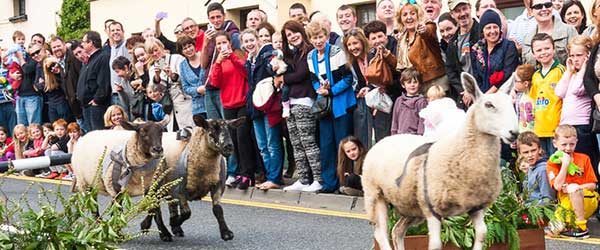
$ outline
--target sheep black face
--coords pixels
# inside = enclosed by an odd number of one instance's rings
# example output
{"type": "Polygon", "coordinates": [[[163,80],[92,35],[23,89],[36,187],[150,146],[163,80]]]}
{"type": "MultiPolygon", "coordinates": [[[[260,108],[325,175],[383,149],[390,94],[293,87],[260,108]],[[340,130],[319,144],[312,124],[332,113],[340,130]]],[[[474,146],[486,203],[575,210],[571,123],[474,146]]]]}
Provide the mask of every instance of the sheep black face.
{"type": "Polygon", "coordinates": [[[230,156],[233,152],[234,148],[233,142],[231,136],[230,129],[235,129],[240,126],[247,120],[244,116],[240,118],[231,120],[213,119],[206,120],[200,116],[195,116],[194,121],[197,126],[204,128],[208,132],[208,136],[209,146],[214,150],[220,153],[226,157],[230,156]]]}
{"type": "Polygon", "coordinates": [[[124,129],[129,130],[136,131],[136,136],[139,144],[139,148],[141,152],[145,155],[155,159],[162,157],[163,151],[162,142],[163,128],[168,124],[170,119],[167,115],[161,122],[131,123],[127,121],[122,121],[121,125],[124,129]]]}

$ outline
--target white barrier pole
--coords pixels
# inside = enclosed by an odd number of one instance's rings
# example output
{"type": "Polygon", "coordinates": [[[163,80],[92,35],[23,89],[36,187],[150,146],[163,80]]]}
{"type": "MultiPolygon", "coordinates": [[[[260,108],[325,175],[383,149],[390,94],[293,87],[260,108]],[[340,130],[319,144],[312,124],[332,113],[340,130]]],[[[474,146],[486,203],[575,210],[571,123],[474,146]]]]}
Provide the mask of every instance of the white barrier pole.
{"type": "Polygon", "coordinates": [[[52,166],[67,164],[69,164],[71,159],[71,154],[61,154],[63,155],[45,156],[37,157],[10,161],[4,162],[0,162],[0,172],[4,172],[8,171],[9,165],[12,165],[16,171],[17,171],[46,168],[52,166]]]}

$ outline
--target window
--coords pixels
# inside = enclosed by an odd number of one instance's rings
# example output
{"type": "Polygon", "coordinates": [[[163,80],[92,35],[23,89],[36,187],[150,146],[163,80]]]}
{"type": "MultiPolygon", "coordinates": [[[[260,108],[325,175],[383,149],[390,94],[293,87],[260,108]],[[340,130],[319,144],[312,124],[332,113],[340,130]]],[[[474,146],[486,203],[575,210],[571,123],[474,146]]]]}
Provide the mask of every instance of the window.
{"type": "Polygon", "coordinates": [[[248,14],[255,8],[250,8],[252,9],[244,9],[240,10],[240,27],[242,27],[242,30],[246,29],[246,21],[248,14]]]}
{"type": "Polygon", "coordinates": [[[374,3],[371,3],[367,4],[355,5],[355,9],[357,14],[357,27],[362,27],[367,23],[371,21],[376,20],[376,4],[374,3]]]}
{"type": "Polygon", "coordinates": [[[14,16],[9,18],[10,23],[11,22],[20,22],[25,21],[27,20],[26,9],[26,0],[13,0],[13,4],[14,16]]]}

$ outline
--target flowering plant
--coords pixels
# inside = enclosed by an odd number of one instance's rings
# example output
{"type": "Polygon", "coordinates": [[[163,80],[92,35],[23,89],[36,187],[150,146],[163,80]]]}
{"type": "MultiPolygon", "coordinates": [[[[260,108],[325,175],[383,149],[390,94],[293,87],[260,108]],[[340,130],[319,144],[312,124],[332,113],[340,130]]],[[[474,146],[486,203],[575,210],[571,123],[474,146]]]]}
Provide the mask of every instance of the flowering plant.
{"type": "Polygon", "coordinates": [[[497,86],[495,85],[501,84],[502,80],[503,80],[504,76],[505,75],[503,70],[501,70],[492,73],[489,78],[489,81],[492,86],[497,86]]]}
{"type": "Polygon", "coordinates": [[[479,42],[474,45],[473,44],[472,50],[475,54],[476,52],[476,57],[479,62],[482,66],[482,68],[485,68],[486,66],[485,60],[483,56],[483,52],[481,42],[480,44],[479,42]]]}

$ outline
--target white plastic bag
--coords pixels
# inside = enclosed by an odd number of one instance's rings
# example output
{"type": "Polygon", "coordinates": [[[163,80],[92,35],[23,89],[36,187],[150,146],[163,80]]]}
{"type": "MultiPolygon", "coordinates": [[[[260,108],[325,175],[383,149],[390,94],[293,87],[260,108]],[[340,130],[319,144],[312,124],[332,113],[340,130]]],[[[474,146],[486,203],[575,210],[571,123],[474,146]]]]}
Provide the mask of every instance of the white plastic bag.
{"type": "Polygon", "coordinates": [[[367,106],[374,109],[387,113],[391,113],[393,106],[393,102],[391,98],[386,94],[380,92],[380,88],[378,87],[368,92],[365,96],[365,101],[367,106]]]}

